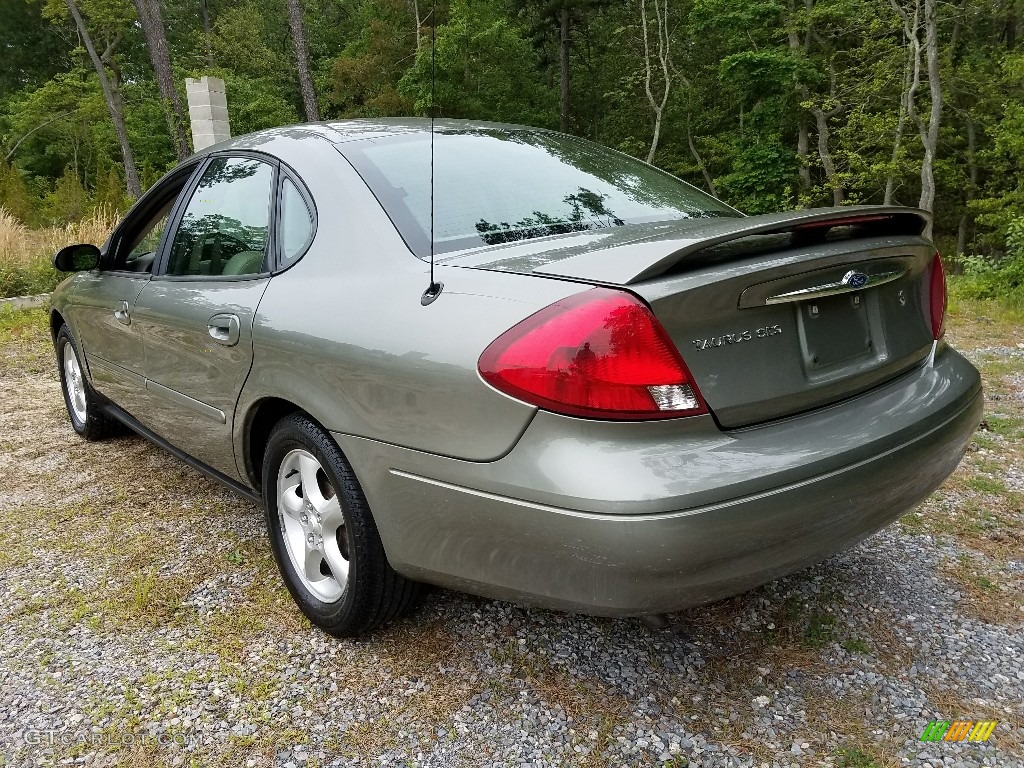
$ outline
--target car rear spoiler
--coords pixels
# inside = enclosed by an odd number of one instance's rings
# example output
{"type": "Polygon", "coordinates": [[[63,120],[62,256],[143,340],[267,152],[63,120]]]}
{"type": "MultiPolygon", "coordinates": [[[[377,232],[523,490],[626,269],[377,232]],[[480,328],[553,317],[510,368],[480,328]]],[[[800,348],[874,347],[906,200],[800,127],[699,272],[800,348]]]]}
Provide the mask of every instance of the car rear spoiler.
{"type": "Polygon", "coordinates": [[[867,238],[921,236],[931,216],[923,210],[898,206],[842,206],[732,218],[694,219],[676,223],[656,235],[626,242],[611,243],[610,247],[585,250],[563,258],[556,257],[532,267],[534,273],[618,285],[629,285],[663,275],[684,262],[689,266],[748,257],[761,253],[831,241],[867,238]]]}

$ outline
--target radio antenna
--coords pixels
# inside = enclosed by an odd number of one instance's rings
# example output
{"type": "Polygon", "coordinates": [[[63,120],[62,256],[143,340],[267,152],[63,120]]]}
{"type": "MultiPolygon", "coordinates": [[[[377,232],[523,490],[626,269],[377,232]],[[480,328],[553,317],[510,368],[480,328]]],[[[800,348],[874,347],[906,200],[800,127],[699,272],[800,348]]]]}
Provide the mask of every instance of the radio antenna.
{"type": "Polygon", "coordinates": [[[426,306],[433,302],[440,294],[444,284],[436,282],[434,277],[435,235],[435,190],[434,167],[435,163],[434,142],[435,101],[436,59],[435,33],[436,23],[436,0],[432,0],[430,16],[431,24],[431,68],[430,91],[430,279],[428,287],[421,297],[421,305],[426,306]]]}

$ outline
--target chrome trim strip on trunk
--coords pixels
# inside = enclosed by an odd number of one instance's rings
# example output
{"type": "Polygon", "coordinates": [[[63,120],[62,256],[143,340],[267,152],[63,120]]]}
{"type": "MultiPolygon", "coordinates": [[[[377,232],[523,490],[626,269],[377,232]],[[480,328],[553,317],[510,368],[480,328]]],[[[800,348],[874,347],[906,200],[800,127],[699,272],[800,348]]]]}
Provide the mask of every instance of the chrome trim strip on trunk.
{"type": "Polygon", "coordinates": [[[867,279],[860,281],[850,279],[855,271],[848,272],[842,280],[767,297],[765,301],[765,305],[771,305],[820,298],[869,289],[897,280],[906,274],[907,269],[902,269],[870,275],[858,274],[867,279]]]}

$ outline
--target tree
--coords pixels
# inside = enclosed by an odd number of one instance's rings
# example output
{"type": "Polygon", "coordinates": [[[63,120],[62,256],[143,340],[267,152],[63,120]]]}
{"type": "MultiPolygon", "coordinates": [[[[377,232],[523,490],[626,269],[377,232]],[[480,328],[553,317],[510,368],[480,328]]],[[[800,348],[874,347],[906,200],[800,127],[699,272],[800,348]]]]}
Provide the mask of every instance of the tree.
{"type": "MultiPolygon", "coordinates": [[[[924,10],[925,43],[930,101],[930,113],[927,126],[917,119],[924,150],[924,157],[921,170],[922,188],[919,207],[933,213],[936,192],[934,176],[934,165],[937,152],[943,99],[941,88],[940,77],[937,10],[937,0],[923,0],[924,10]]],[[[931,236],[933,225],[929,224],[924,236],[931,236]]]]}
{"type": "Polygon", "coordinates": [[[227,85],[235,134],[320,117],[381,117],[425,113],[430,100],[430,34],[437,38],[436,98],[439,115],[515,122],[567,130],[652,162],[751,213],[851,202],[922,205],[933,210],[933,235],[943,251],[1001,259],[1005,253],[1024,251],[1024,68],[1019,1],[1015,0],[791,0],[435,0],[408,0],[70,0],[0,0],[0,159],[8,158],[5,187],[26,217],[71,215],[82,206],[52,202],[78,200],[74,176],[90,204],[114,198],[113,185],[153,182],[182,155],[183,110],[176,108],[172,73],[223,77],[227,85]]]}
{"type": "Polygon", "coordinates": [[[75,0],[65,0],[67,6],[76,26],[80,38],[88,53],[100,82],[103,93],[120,146],[125,170],[127,192],[133,197],[139,197],[142,191],[138,174],[133,158],[126,127],[124,105],[115,68],[113,80],[107,76],[105,64],[111,63],[114,51],[122,39],[119,33],[111,40],[102,56],[98,54],[87,27],[75,0]]]}
{"type": "Polygon", "coordinates": [[[16,2],[0,2],[0,102],[5,94],[11,94],[23,88],[39,87],[49,79],[71,65],[66,43],[53,25],[45,23],[39,4],[21,1],[16,2]]]}
{"type": "Polygon", "coordinates": [[[191,153],[188,130],[188,124],[174,80],[169,56],[167,39],[160,6],[160,0],[133,0],[145,39],[156,80],[160,92],[169,131],[178,161],[185,160],[191,153]]]}
{"type": "Polygon", "coordinates": [[[287,0],[288,20],[301,93],[307,121],[315,122],[320,120],[318,102],[311,74],[309,55],[301,0],[287,0]]]}
{"type": "MultiPolygon", "coordinates": [[[[934,164],[937,153],[942,105],[937,22],[937,0],[914,0],[913,10],[909,11],[901,6],[898,0],[889,0],[903,22],[904,34],[909,49],[912,72],[911,83],[906,95],[905,107],[909,117],[917,127],[924,151],[920,174],[921,188],[919,207],[929,212],[934,212],[935,194],[934,164]],[[917,102],[922,78],[922,68],[926,68],[926,76],[929,86],[930,111],[927,123],[921,116],[917,102]],[[920,38],[924,35],[924,46],[920,38]]],[[[933,224],[929,223],[925,231],[926,236],[931,236],[933,224]]]]}
{"type": "Polygon", "coordinates": [[[571,102],[571,83],[570,56],[572,45],[574,28],[586,15],[589,10],[608,5],[609,0],[533,0],[522,5],[521,12],[534,17],[531,32],[538,47],[544,47],[547,40],[553,34],[557,42],[559,83],[559,125],[562,132],[570,132],[571,102]]]}
{"type": "MultiPolygon", "coordinates": [[[[525,35],[490,3],[479,0],[451,0],[447,22],[436,30],[435,102],[438,114],[447,117],[464,117],[540,125],[552,124],[554,102],[546,88],[540,73],[541,63],[525,35]]],[[[423,45],[415,62],[399,83],[399,92],[412,100],[418,113],[427,115],[431,102],[431,50],[429,45],[423,45]]]]}
{"type": "MultiPolygon", "coordinates": [[[[413,101],[399,91],[399,83],[417,61],[417,50],[410,51],[414,37],[408,28],[409,10],[405,0],[379,0],[364,3],[353,12],[351,35],[347,45],[330,63],[332,89],[328,97],[329,107],[337,117],[370,117],[409,114],[413,107],[413,101]]],[[[431,27],[436,23],[430,18],[431,27]]],[[[439,17],[442,9],[438,8],[439,17]]]]}
{"type": "Polygon", "coordinates": [[[645,91],[650,107],[654,114],[654,127],[650,148],[646,159],[649,164],[653,162],[658,146],[664,112],[670,94],[673,77],[668,26],[668,0],[653,0],[657,41],[656,60],[660,71],[662,91],[660,100],[656,98],[652,89],[652,77],[651,46],[649,41],[648,18],[645,0],[640,0],[640,8],[644,53],[645,91]]]}

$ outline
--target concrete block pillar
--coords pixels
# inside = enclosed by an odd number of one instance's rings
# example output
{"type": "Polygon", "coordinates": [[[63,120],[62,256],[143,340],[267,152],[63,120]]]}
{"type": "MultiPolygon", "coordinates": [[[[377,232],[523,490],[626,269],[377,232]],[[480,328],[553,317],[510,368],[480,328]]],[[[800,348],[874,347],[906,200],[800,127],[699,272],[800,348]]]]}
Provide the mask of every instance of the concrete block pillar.
{"type": "Polygon", "coordinates": [[[186,78],[186,87],[194,149],[197,151],[231,138],[224,80],[214,77],[203,76],[200,80],[186,78]]]}

